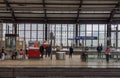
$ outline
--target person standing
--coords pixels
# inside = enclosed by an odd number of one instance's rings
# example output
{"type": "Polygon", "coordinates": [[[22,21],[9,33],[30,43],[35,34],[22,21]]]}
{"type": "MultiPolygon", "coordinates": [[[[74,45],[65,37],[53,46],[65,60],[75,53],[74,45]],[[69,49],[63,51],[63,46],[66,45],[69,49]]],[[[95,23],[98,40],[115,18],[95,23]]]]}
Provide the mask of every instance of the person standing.
{"type": "Polygon", "coordinates": [[[1,60],[5,60],[5,55],[4,48],[2,48],[2,52],[1,53],[2,55],[1,60]]]}
{"type": "Polygon", "coordinates": [[[48,49],[48,57],[50,57],[52,49],[52,46],[50,44],[48,47],[49,51],[48,49]]]}
{"type": "Polygon", "coordinates": [[[24,52],[21,48],[19,54],[20,54],[20,58],[22,61],[24,53],[24,52]]]}
{"type": "Polygon", "coordinates": [[[101,56],[102,46],[98,45],[97,49],[98,55],[98,59],[102,57],[101,56]]]}
{"type": "Polygon", "coordinates": [[[12,53],[11,57],[13,61],[14,58],[16,61],[17,54],[17,50],[15,49],[12,53]]]}
{"type": "Polygon", "coordinates": [[[44,52],[44,48],[42,44],[39,49],[41,54],[41,58],[43,58],[44,52]]]}
{"type": "Polygon", "coordinates": [[[72,45],[69,49],[69,58],[72,58],[73,50],[72,45]]]}
{"type": "Polygon", "coordinates": [[[109,47],[107,47],[105,51],[106,57],[106,62],[109,63],[109,60],[111,52],[109,47]]]}

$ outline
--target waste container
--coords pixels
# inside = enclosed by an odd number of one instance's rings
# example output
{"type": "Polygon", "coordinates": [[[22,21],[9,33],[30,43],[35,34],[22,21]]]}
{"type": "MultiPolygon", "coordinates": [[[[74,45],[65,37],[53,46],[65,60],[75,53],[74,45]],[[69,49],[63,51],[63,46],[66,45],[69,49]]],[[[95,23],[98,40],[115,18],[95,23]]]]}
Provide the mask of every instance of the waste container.
{"type": "Polygon", "coordinates": [[[56,52],[56,60],[65,60],[66,53],[64,52],[56,52]]]}

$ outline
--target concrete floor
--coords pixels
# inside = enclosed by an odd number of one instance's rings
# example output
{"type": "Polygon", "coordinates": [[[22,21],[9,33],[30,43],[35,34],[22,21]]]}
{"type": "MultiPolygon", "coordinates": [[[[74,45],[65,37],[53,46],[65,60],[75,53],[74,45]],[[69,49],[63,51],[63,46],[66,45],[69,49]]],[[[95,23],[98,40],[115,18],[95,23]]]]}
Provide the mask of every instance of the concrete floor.
{"type": "Polygon", "coordinates": [[[100,59],[94,58],[96,59],[90,59],[86,62],[81,62],[80,56],[78,55],[73,55],[72,59],[71,57],[70,59],[68,55],[67,54],[65,60],[56,60],[55,54],[54,56],[53,54],[53,58],[52,61],[49,57],[45,58],[45,57],[42,59],[31,59],[17,60],[12,60],[8,59],[3,61],[1,59],[0,62],[0,67],[85,67],[100,68],[110,68],[108,67],[112,68],[110,67],[115,68],[120,68],[120,61],[116,62],[116,60],[110,60],[110,63],[106,63],[105,59],[100,59]]]}

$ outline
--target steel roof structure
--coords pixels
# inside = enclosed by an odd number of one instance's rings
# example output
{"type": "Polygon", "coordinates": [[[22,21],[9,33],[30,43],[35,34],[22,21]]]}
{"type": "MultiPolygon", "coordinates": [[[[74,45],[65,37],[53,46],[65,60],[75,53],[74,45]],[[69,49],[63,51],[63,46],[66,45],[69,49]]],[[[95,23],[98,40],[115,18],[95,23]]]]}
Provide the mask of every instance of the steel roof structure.
{"type": "Polygon", "coordinates": [[[120,0],[0,0],[0,20],[4,22],[17,22],[21,23],[25,22],[34,23],[107,23],[120,23],[120,0]]]}

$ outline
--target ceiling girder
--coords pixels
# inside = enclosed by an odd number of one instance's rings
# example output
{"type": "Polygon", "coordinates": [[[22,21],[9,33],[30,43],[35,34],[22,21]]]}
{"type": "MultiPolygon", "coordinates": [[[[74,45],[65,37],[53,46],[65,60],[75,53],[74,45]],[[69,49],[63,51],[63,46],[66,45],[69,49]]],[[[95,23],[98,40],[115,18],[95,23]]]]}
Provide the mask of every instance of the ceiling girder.
{"type": "Polygon", "coordinates": [[[43,1],[43,5],[44,17],[44,21],[47,22],[47,16],[46,11],[45,0],[41,0],[43,1]]]}
{"type": "MultiPolygon", "coordinates": [[[[33,3],[29,2],[30,3],[20,2],[9,2],[9,4],[22,6],[29,5],[43,5],[43,3],[33,3]]],[[[44,3],[46,5],[81,5],[79,3],[44,3]]],[[[102,3],[104,4],[100,3],[83,3],[82,5],[115,5],[117,3],[102,3]]],[[[0,2],[0,4],[5,4],[5,2],[0,2]]]]}
{"type": "Polygon", "coordinates": [[[120,3],[119,1],[111,12],[108,20],[108,23],[111,23],[115,14],[117,13],[115,12],[120,10],[115,8],[119,8],[120,7],[120,3]]]}
{"type": "Polygon", "coordinates": [[[7,0],[4,0],[4,1],[6,5],[6,9],[10,11],[11,15],[12,15],[13,21],[16,21],[16,17],[15,16],[14,11],[7,0]]]}
{"type": "Polygon", "coordinates": [[[81,6],[82,8],[83,0],[80,0],[79,9],[78,7],[77,13],[77,17],[76,21],[79,22],[79,17],[81,9],[80,10],[81,6]]]}

